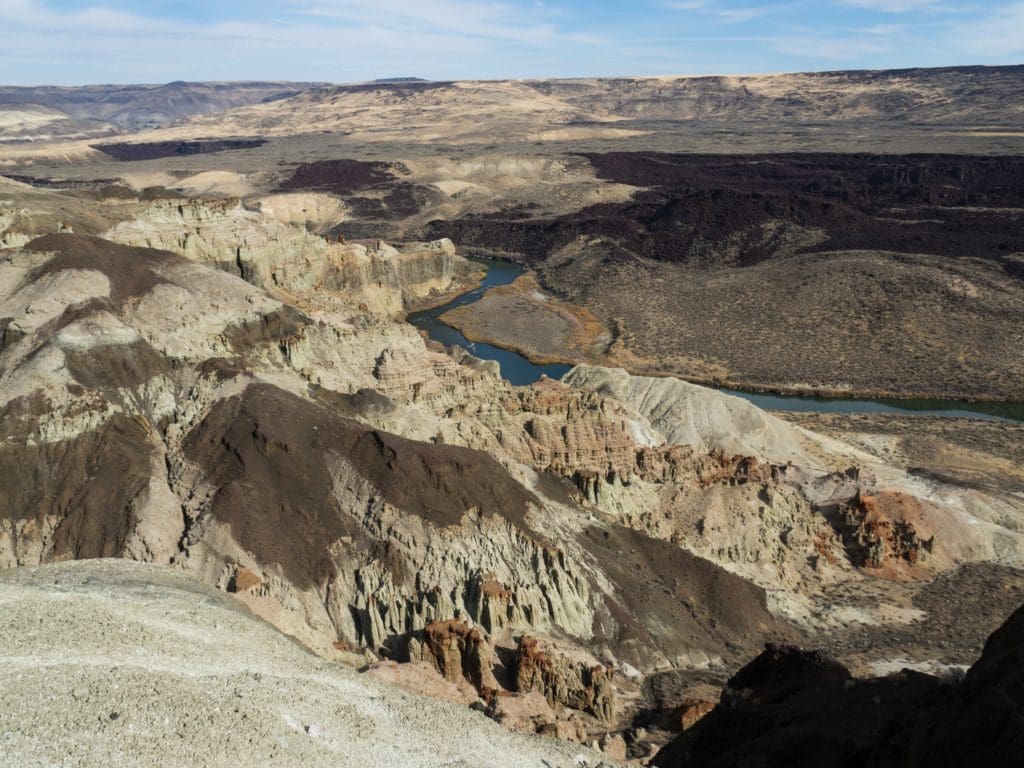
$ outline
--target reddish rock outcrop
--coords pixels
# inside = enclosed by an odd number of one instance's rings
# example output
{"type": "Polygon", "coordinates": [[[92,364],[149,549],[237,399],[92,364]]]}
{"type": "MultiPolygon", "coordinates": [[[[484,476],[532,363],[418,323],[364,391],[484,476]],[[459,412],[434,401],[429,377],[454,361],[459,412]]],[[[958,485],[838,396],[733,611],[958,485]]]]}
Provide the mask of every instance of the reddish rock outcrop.
{"type": "Polygon", "coordinates": [[[385,683],[419,695],[450,702],[463,706],[467,706],[476,700],[476,694],[464,680],[459,684],[441,679],[433,665],[427,662],[398,663],[390,660],[375,662],[364,669],[364,674],[385,683]]]}
{"type": "Polygon", "coordinates": [[[544,381],[527,390],[518,391],[501,400],[502,408],[510,415],[530,415],[523,423],[522,440],[503,435],[503,447],[517,459],[541,472],[548,472],[571,478],[586,499],[597,501],[602,483],[635,478],[656,483],[693,481],[705,487],[722,483],[737,485],[772,482],[777,479],[777,469],[750,456],[697,452],[685,445],[645,445],[638,441],[636,426],[628,412],[614,401],[591,392],[573,390],[560,383],[544,381]]]}
{"type": "Polygon", "coordinates": [[[514,592],[497,580],[493,573],[483,573],[470,586],[471,598],[467,601],[477,622],[489,633],[493,635],[507,627],[516,611],[514,592]]]}
{"type": "Polygon", "coordinates": [[[709,486],[723,483],[736,486],[749,483],[762,484],[774,482],[779,478],[775,467],[759,461],[756,457],[746,456],[728,456],[720,454],[710,454],[697,462],[697,477],[702,485],[709,486]]]}
{"type": "Polygon", "coordinates": [[[602,664],[593,664],[565,656],[533,637],[523,637],[519,644],[515,661],[515,684],[519,692],[541,692],[552,707],[562,706],[586,712],[604,721],[610,721],[614,715],[615,701],[612,669],[602,664]]]}
{"type": "Polygon", "coordinates": [[[679,732],[687,731],[712,711],[716,706],[715,702],[702,699],[687,698],[665,718],[665,725],[674,731],[679,732]]]}
{"type": "Polygon", "coordinates": [[[261,578],[255,573],[249,569],[240,565],[236,565],[227,585],[227,591],[233,593],[239,593],[256,592],[263,583],[261,578]]]}
{"type": "Polygon", "coordinates": [[[627,743],[621,734],[617,734],[607,733],[601,740],[600,745],[602,752],[611,759],[620,762],[626,762],[628,755],[627,743]]]}
{"type": "Polygon", "coordinates": [[[410,657],[415,661],[421,660],[430,663],[448,682],[457,683],[465,678],[476,689],[485,700],[493,699],[499,687],[493,673],[494,653],[488,640],[483,633],[461,620],[431,622],[424,630],[422,643],[415,642],[410,645],[410,657]]]}
{"type": "Polygon", "coordinates": [[[558,738],[566,738],[559,727],[554,711],[542,693],[534,692],[519,694],[510,694],[503,692],[492,700],[487,715],[510,730],[526,733],[538,733],[558,738]]]}
{"type": "Polygon", "coordinates": [[[576,472],[630,476],[636,474],[637,442],[630,428],[630,417],[620,404],[595,394],[573,390],[557,382],[544,381],[529,389],[513,392],[501,400],[501,407],[511,416],[523,415],[522,435],[505,438],[503,446],[519,460],[541,471],[570,477],[576,472]]]}
{"type": "Polygon", "coordinates": [[[882,492],[875,495],[859,494],[849,502],[840,506],[835,515],[834,524],[853,563],[884,577],[895,578],[908,575],[907,570],[919,564],[934,550],[935,536],[928,523],[922,501],[899,492],[882,492]]]}

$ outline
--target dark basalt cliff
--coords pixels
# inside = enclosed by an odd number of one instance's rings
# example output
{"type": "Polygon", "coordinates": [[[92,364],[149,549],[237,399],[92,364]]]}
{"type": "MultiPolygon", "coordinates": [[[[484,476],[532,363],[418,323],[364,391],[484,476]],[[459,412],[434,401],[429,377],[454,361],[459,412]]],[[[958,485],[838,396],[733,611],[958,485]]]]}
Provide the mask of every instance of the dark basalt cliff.
{"type": "Polygon", "coordinates": [[[885,678],[855,679],[843,665],[821,653],[773,645],[731,678],[716,709],[658,753],[653,763],[661,768],[680,768],[684,766],[751,768],[821,766],[891,768],[966,768],[970,766],[1017,766],[1024,746],[1024,607],[991,636],[981,657],[960,683],[906,670],[885,678]]]}
{"type": "Polygon", "coordinates": [[[426,230],[432,236],[447,236],[465,246],[471,245],[521,254],[531,261],[539,261],[582,236],[612,239],[627,254],[697,266],[748,266],[779,256],[816,251],[867,250],[1004,260],[1024,248],[1024,225],[1008,211],[1024,206],[1021,179],[1024,175],[1024,159],[1013,157],[827,155],[673,155],[653,153],[587,154],[601,178],[642,188],[632,203],[595,205],[568,216],[547,219],[525,218],[518,212],[432,222],[426,230]]]}

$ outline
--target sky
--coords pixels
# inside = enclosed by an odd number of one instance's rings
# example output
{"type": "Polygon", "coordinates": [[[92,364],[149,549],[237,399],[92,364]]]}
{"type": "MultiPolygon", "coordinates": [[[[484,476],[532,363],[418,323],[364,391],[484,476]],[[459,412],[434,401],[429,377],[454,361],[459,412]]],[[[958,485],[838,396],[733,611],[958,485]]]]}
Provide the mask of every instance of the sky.
{"type": "Polygon", "coordinates": [[[437,80],[781,72],[921,66],[1024,63],[1024,0],[774,0],[766,3],[749,0],[323,0],[184,0],[0,0],[0,85],[125,83],[257,79],[350,82],[407,75],[437,80]]]}

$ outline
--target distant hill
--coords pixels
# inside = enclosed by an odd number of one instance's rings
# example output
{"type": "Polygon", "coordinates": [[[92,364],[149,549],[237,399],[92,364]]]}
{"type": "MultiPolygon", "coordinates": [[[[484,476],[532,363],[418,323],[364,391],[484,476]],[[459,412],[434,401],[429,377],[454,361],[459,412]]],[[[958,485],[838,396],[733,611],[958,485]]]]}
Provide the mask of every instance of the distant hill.
{"type": "Polygon", "coordinates": [[[396,77],[392,78],[382,78],[371,81],[376,84],[403,83],[421,83],[430,82],[427,80],[422,78],[412,77],[396,77]]]}
{"type": "Polygon", "coordinates": [[[498,141],[574,141],[629,138],[665,129],[667,125],[724,122],[770,125],[846,124],[859,123],[929,126],[997,126],[1016,131],[1024,118],[1024,67],[1016,66],[759,75],[449,82],[405,78],[311,89],[279,102],[244,107],[211,117],[200,117],[151,139],[176,140],[222,136],[286,136],[320,132],[341,133],[363,141],[412,141],[489,144],[498,141]]]}
{"type": "Polygon", "coordinates": [[[163,85],[101,85],[77,87],[26,87],[0,86],[0,141],[15,141],[57,138],[91,138],[165,127],[192,116],[207,115],[231,109],[295,96],[318,83],[271,82],[209,82],[191,83],[177,81],[163,85]]]}

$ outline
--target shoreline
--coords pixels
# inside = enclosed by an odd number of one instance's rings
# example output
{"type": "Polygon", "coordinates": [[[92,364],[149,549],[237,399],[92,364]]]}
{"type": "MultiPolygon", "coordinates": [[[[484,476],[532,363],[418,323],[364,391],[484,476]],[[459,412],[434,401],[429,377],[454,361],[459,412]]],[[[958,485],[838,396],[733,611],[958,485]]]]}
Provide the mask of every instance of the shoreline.
{"type": "Polygon", "coordinates": [[[951,403],[1003,405],[1024,407],[1024,401],[1010,400],[984,396],[976,397],[953,396],[936,393],[900,393],[883,390],[829,389],[781,385],[751,385],[733,381],[688,374],[670,369],[635,366],[614,359],[597,361],[541,353],[522,343],[499,338],[479,330],[472,323],[458,322],[448,322],[446,313],[440,319],[475,343],[484,343],[520,354],[532,363],[539,365],[561,364],[573,366],[578,365],[623,368],[632,375],[656,378],[678,378],[694,384],[720,389],[727,389],[754,395],[770,395],[803,399],[876,401],[881,400],[947,402],[951,403]]]}
{"type": "Polygon", "coordinates": [[[486,278],[486,270],[476,270],[468,274],[464,281],[459,281],[459,286],[445,293],[424,297],[404,307],[400,320],[408,323],[408,318],[415,313],[427,311],[444,306],[467,294],[480,289],[486,278]]]}
{"type": "MultiPolygon", "coordinates": [[[[476,302],[453,307],[437,316],[438,321],[462,334],[470,342],[487,344],[502,350],[515,353],[533,365],[589,365],[623,368],[633,375],[657,378],[677,378],[699,385],[727,391],[742,396],[792,398],[795,406],[800,401],[840,402],[855,401],[888,404],[912,416],[915,410],[899,404],[921,403],[921,416],[930,411],[971,411],[979,406],[992,406],[994,413],[979,409],[977,418],[1024,422],[1024,401],[985,396],[930,392],[896,391],[880,389],[839,389],[780,384],[752,384],[735,381],[727,377],[711,376],[693,370],[644,364],[641,358],[625,359],[614,352],[610,355],[560,354],[539,351],[527,342],[507,338],[487,331],[474,322],[467,310],[488,297],[502,296],[515,288],[513,283],[487,288],[476,302]],[[1003,414],[997,412],[1003,407],[1015,413],[1003,414]]],[[[551,304],[538,304],[538,308],[556,311],[564,304],[566,310],[587,311],[583,308],[570,305],[553,295],[551,304]]],[[[523,271],[517,279],[534,273],[527,266],[506,257],[494,259],[517,267],[523,271]]],[[[619,342],[614,339],[608,348],[614,350],[619,342]]],[[[451,297],[450,303],[471,291],[451,297]]],[[[779,404],[778,410],[786,410],[785,404],[779,404]]]]}

